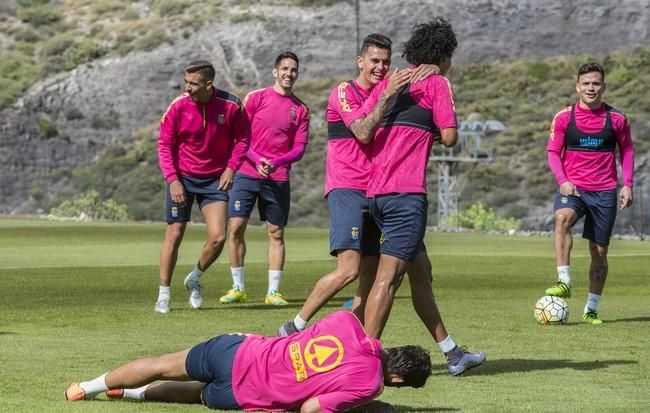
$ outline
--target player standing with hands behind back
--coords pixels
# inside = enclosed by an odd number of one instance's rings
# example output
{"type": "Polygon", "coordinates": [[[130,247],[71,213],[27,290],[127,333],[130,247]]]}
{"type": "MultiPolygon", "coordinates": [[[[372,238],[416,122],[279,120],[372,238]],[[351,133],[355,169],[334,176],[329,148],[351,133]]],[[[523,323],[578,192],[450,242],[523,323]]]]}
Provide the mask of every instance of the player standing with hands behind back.
{"type": "Polygon", "coordinates": [[[602,320],[598,318],[598,307],[608,273],[608,247],[617,212],[617,193],[616,147],[618,147],[623,178],[623,185],[618,196],[618,208],[621,210],[632,205],[633,193],[634,152],[628,118],[623,113],[602,101],[602,96],[605,90],[605,72],[602,66],[596,63],[588,63],[579,67],[576,86],[579,101],[558,113],[553,120],[547,148],[549,166],[559,186],[554,202],[555,218],[554,240],[558,278],[556,285],[546,290],[546,294],[566,298],[571,298],[570,255],[573,243],[571,229],[577,220],[585,216],[583,237],[588,239],[591,258],[589,273],[589,291],[583,317],[584,322],[594,325],[602,324],[602,320]]]}

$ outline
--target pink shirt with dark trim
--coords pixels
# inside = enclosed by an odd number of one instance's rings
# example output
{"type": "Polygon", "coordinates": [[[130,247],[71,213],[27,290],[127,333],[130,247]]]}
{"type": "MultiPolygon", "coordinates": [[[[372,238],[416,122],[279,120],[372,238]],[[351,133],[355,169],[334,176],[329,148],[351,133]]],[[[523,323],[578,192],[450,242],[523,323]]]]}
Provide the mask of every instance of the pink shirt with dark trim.
{"type": "Polygon", "coordinates": [[[233,391],[237,403],[245,410],[282,411],[286,410],[297,411],[306,400],[317,397],[322,412],[342,412],[372,400],[383,391],[382,347],[380,341],[367,335],[358,319],[349,311],[337,311],[325,317],[310,327],[292,336],[270,338],[252,335],[242,342],[235,355],[232,376],[233,391]]]}
{"type": "Polygon", "coordinates": [[[239,99],[227,92],[213,88],[213,95],[207,103],[194,102],[188,94],[184,93],[172,101],[160,122],[158,146],[159,165],[165,180],[169,183],[178,179],[179,175],[200,178],[218,178],[227,167],[236,170],[242,163],[248,148],[249,132],[246,116],[241,109],[239,99]]]}
{"type": "Polygon", "coordinates": [[[286,96],[276,92],[271,86],[266,88],[250,92],[244,99],[243,104],[251,123],[251,141],[247,156],[238,172],[254,178],[261,178],[255,166],[260,163],[260,158],[267,158],[276,168],[267,178],[276,181],[288,181],[292,163],[299,160],[303,156],[309,137],[309,108],[293,94],[286,96]]]}
{"type": "MultiPolygon", "coordinates": [[[[617,181],[616,152],[602,152],[574,151],[565,149],[565,138],[571,115],[571,105],[555,115],[551,127],[551,131],[547,146],[548,158],[548,164],[556,179],[559,186],[568,181],[572,183],[579,189],[590,191],[600,191],[616,189],[617,181]]],[[[610,114],[613,129],[616,135],[616,142],[619,152],[624,186],[633,187],[634,159],[634,153],[629,122],[627,118],[623,113],[612,110],[610,114]]],[[[604,105],[594,111],[575,104],[575,117],[576,127],[583,133],[597,133],[603,129],[606,118],[606,110],[604,105]]]]}
{"type": "MultiPolygon", "coordinates": [[[[426,171],[432,145],[440,129],[457,128],[457,123],[452,90],[450,82],[443,75],[432,75],[421,81],[410,85],[402,91],[401,96],[394,97],[387,108],[382,125],[376,130],[373,140],[372,163],[367,192],[368,197],[394,193],[426,193],[426,171]],[[430,124],[432,128],[422,128],[423,124],[430,124]]],[[[353,117],[357,119],[365,117],[372,111],[388,84],[389,79],[385,79],[375,87],[361,109],[353,117]]]]}
{"type": "Polygon", "coordinates": [[[324,194],[327,195],[332,189],[343,188],[366,191],[370,172],[371,163],[372,143],[363,144],[357,140],[348,128],[354,119],[354,112],[361,107],[370,94],[370,91],[363,89],[356,80],[340,82],[331,92],[328,101],[326,113],[326,120],[328,124],[328,136],[326,162],[326,173],[324,194]]]}

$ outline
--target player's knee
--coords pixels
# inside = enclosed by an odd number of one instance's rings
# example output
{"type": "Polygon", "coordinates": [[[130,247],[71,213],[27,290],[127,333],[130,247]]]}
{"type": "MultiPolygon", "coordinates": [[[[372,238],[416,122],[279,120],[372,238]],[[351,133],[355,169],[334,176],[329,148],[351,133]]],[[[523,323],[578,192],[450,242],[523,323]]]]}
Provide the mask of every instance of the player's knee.
{"type": "Polygon", "coordinates": [[[214,249],[222,248],[225,243],[226,237],[227,236],[223,233],[219,233],[211,236],[210,237],[207,242],[208,246],[214,249]]]}
{"type": "Polygon", "coordinates": [[[570,214],[564,213],[557,213],[555,216],[555,223],[556,229],[566,230],[570,228],[572,224],[572,217],[570,214]]]}

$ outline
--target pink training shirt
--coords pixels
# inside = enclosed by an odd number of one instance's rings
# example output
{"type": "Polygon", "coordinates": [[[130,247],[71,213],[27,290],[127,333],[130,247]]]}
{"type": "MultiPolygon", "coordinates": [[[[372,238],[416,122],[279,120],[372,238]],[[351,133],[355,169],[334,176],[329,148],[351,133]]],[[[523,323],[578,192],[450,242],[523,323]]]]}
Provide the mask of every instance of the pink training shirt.
{"type": "MultiPolygon", "coordinates": [[[[616,156],[614,151],[579,151],[565,148],[566,134],[571,116],[571,105],[555,115],[551,127],[551,132],[547,146],[549,166],[555,176],[558,185],[568,182],[572,183],[579,189],[590,191],[600,191],[616,189],[617,182],[616,156]]],[[[612,127],[616,136],[616,144],[619,148],[621,168],[625,186],[633,187],[634,153],[629,122],[625,115],[615,110],[611,110],[610,115],[612,127]]],[[[594,111],[575,104],[575,120],[577,128],[585,134],[596,133],[604,129],[606,118],[606,108],[604,104],[594,111]]]]}
{"type": "Polygon", "coordinates": [[[309,137],[309,111],[306,105],[294,95],[285,96],[277,92],[271,86],[266,88],[250,92],[244,99],[244,107],[251,122],[251,140],[246,159],[238,171],[243,174],[255,178],[261,178],[255,166],[260,163],[260,158],[267,158],[276,168],[267,178],[276,181],[288,181],[291,163],[297,161],[303,156],[309,137]]]}
{"type": "Polygon", "coordinates": [[[325,187],[324,194],[327,195],[332,189],[345,188],[366,191],[370,172],[371,163],[372,143],[364,144],[357,140],[348,127],[355,118],[353,113],[361,107],[370,94],[370,91],[363,89],[355,80],[340,82],[330,93],[326,113],[326,120],[328,124],[328,133],[325,187]]]}
{"type": "MultiPolygon", "coordinates": [[[[457,128],[457,123],[452,90],[450,82],[443,75],[432,75],[421,81],[407,86],[391,99],[382,123],[375,133],[372,154],[372,165],[367,192],[368,197],[394,193],[426,193],[426,170],[432,145],[440,129],[457,128]]],[[[376,86],[362,108],[355,114],[354,119],[366,117],[372,111],[388,84],[389,79],[385,79],[376,86]]]]}
{"type": "Polygon", "coordinates": [[[227,167],[236,170],[242,163],[248,148],[248,123],[245,115],[241,109],[239,99],[229,93],[213,88],[213,95],[207,103],[194,102],[187,93],[183,93],[172,102],[161,119],[158,145],[159,165],[165,179],[169,184],[181,176],[201,178],[218,178],[227,167]]]}
{"type": "Polygon", "coordinates": [[[234,396],[238,404],[245,410],[281,411],[288,410],[300,410],[301,405],[310,398],[318,396],[321,412],[342,412],[372,400],[383,391],[382,347],[380,341],[367,335],[360,322],[351,312],[337,311],[327,316],[309,328],[291,336],[270,338],[258,336],[252,336],[243,341],[235,355],[232,378],[234,396]]]}

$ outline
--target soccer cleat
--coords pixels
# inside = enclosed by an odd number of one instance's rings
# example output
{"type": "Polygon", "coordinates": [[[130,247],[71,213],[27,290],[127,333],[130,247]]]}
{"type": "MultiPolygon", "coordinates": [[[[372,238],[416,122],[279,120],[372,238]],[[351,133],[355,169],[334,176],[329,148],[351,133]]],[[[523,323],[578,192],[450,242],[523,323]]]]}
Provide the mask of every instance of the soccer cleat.
{"type": "Polygon", "coordinates": [[[485,353],[481,352],[475,353],[467,352],[464,348],[457,347],[446,354],[447,358],[448,368],[449,373],[454,376],[462,375],[466,371],[482,364],[486,358],[485,353]]]}
{"type": "Polygon", "coordinates": [[[598,316],[597,312],[592,310],[588,310],[583,316],[583,321],[586,323],[594,325],[599,325],[604,324],[602,320],[598,318],[598,316]]]}
{"type": "Polygon", "coordinates": [[[167,297],[161,297],[163,298],[159,298],[155,305],[154,310],[155,312],[163,314],[166,314],[170,312],[170,299],[167,297]]]}
{"type": "Polygon", "coordinates": [[[112,399],[120,399],[124,397],[124,389],[113,389],[105,392],[106,397],[112,399]]]}
{"type": "Polygon", "coordinates": [[[563,298],[571,298],[571,287],[562,281],[558,281],[555,286],[549,288],[545,290],[545,294],[548,295],[555,296],[563,298]]]}
{"type": "Polygon", "coordinates": [[[72,383],[64,393],[66,400],[71,401],[80,401],[86,399],[86,392],[79,386],[80,382],[72,383]]]}
{"type": "Polygon", "coordinates": [[[278,331],[278,336],[289,336],[297,333],[300,332],[293,321],[289,321],[281,326],[280,327],[278,331]]]}
{"type": "Polygon", "coordinates": [[[184,284],[186,288],[190,291],[188,302],[193,309],[200,309],[203,303],[203,299],[201,293],[201,288],[200,281],[199,277],[194,276],[191,272],[184,280],[184,284]]]}
{"type": "Polygon", "coordinates": [[[236,286],[233,286],[232,290],[228,290],[226,294],[219,299],[220,303],[224,304],[241,303],[245,303],[247,300],[247,296],[245,292],[241,290],[236,286]]]}
{"type": "Polygon", "coordinates": [[[283,306],[288,304],[289,303],[285,300],[280,292],[273,290],[268,292],[265,299],[265,304],[270,305],[279,306],[283,306]]]}

